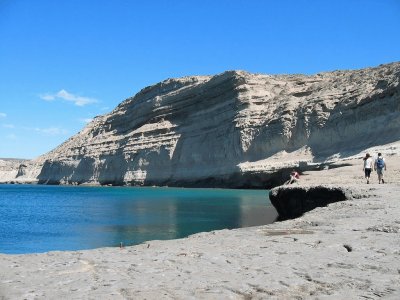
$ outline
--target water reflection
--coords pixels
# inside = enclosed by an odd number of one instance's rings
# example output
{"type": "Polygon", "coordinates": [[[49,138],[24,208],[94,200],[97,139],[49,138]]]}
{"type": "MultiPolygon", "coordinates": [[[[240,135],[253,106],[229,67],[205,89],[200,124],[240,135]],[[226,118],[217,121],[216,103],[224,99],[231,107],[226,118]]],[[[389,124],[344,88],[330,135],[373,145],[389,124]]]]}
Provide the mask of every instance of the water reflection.
{"type": "Polygon", "coordinates": [[[94,239],[89,247],[96,247],[100,244],[104,244],[104,236],[110,235],[112,239],[112,245],[118,245],[121,241],[125,245],[132,245],[155,239],[173,239],[185,237],[195,233],[223,229],[229,229],[267,224],[273,222],[277,216],[275,209],[266,201],[267,192],[253,191],[223,190],[193,190],[171,189],[161,189],[162,193],[154,197],[133,194],[119,205],[110,207],[109,216],[114,216],[114,223],[97,228],[100,232],[99,236],[91,235],[94,239]]]}

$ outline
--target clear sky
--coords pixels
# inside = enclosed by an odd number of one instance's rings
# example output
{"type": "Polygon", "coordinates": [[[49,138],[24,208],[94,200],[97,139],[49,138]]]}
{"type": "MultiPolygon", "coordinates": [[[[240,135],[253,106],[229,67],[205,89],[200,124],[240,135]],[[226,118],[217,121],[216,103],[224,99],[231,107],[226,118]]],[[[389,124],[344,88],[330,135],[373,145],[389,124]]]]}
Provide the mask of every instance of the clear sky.
{"type": "Polygon", "coordinates": [[[144,87],[168,78],[190,75],[209,75],[235,69],[267,74],[300,73],[308,74],[339,69],[357,69],[400,60],[400,0],[337,0],[333,1],[311,0],[155,0],[151,1],[103,0],[0,0],[0,157],[32,158],[49,151],[80,130],[94,116],[109,112],[119,103],[144,87]]]}

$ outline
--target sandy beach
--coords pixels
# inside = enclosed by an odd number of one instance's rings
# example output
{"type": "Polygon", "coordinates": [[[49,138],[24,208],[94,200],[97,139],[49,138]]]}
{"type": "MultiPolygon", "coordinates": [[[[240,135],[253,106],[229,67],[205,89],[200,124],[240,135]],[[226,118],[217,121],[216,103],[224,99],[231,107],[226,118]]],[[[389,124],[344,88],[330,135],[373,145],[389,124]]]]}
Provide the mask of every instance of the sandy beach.
{"type": "Polygon", "coordinates": [[[122,248],[104,248],[86,251],[62,252],[22,255],[0,255],[0,299],[326,299],[400,299],[400,206],[399,197],[400,189],[398,155],[387,156],[388,170],[386,175],[388,184],[377,184],[375,172],[369,185],[364,183],[360,156],[346,161],[347,166],[328,170],[307,172],[301,176],[301,185],[332,183],[336,185],[344,185],[353,190],[354,198],[311,211],[299,218],[257,227],[201,233],[180,240],[160,241],[150,241],[137,246],[122,248]]]}

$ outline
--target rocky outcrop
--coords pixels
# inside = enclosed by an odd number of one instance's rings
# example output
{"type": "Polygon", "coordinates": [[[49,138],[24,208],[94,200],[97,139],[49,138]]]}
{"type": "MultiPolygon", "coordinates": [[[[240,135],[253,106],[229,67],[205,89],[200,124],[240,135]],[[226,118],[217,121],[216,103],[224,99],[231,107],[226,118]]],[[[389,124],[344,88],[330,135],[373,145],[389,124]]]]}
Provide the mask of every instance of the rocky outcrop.
{"type": "Polygon", "coordinates": [[[40,172],[42,168],[42,163],[39,162],[20,159],[0,159],[0,183],[37,183],[38,181],[37,177],[40,172]]]}
{"type": "Polygon", "coordinates": [[[361,197],[354,189],[354,187],[351,189],[344,187],[323,185],[313,186],[286,186],[288,185],[274,188],[269,192],[269,199],[277,211],[281,220],[296,218],[309,211],[317,207],[324,207],[331,203],[352,199],[361,197]]]}
{"type": "MultiPolygon", "coordinates": [[[[303,75],[273,75],[252,74],[241,71],[231,71],[215,76],[198,76],[170,79],[144,89],[133,97],[124,101],[109,114],[97,117],[80,132],[52,151],[39,158],[25,168],[24,173],[34,176],[40,183],[57,184],[165,185],[178,186],[245,187],[272,187],[285,181],[292,167],[296,167],[303,171],[311,168],[334,157],[345,157],[370,147],[400,140],[400,62],[374,68],[352,71],[338,71],[307,76],[303,75]]],[[[20,172],[19,181],[27,177],[20,172]]]]}
{"type": "Polygon", "coordinates": [[[26,165],[22,163],[22,164],[19,165],[17,174],[16,176],[17,178],[21,176],[25,176],[26,175],[26,171],[27,165],[26,165]]]}

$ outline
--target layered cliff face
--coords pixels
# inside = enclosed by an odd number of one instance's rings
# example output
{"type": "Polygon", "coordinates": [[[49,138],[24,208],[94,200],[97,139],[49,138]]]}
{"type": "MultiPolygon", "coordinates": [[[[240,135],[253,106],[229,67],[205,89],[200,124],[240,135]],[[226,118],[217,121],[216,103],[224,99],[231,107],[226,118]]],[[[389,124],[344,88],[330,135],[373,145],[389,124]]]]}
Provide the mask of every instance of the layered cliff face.
{"type": "MultiPolygon", "coordinates": [[[[33,162],[39,183],[66,184],[160,185],[250,187],[268,187],[280,183],[282,171],[295,166],[324,161],[334,156],[348,156],[370,147],[400,140],[400,62],[362,70],[322,73],[311,76],[297,75],[270,75],[252,74],[240,71],[230,71],[216,76],[188,77],[177,79],[170,79],[144,89],[133,97],[126,100],[110,113],[96,118],[80,132],[52,151],[33,162]]],[[[32,169],[28,164],[26,168],[32,176],[32,169]]]]}

